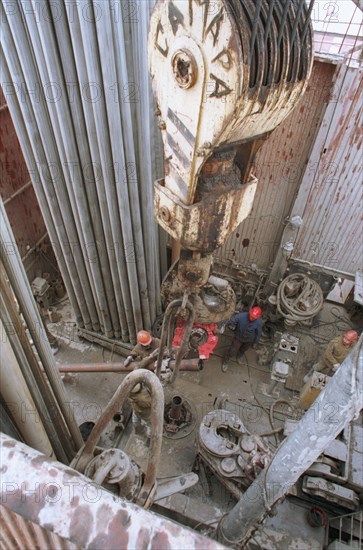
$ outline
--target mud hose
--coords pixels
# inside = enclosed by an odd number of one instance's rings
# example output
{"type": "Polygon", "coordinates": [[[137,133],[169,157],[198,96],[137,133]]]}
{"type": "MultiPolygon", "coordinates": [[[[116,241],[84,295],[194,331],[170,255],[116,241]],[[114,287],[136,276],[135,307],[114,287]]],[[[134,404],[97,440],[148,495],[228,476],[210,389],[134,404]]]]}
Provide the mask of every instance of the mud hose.
{"type": "Polygon", "coordinates": [[[146,507],[150,504],[150,494],[155,484],[157,469],[159,464],[161,451],[163,427],[164,401],[163,389],[159,380],[152,372],[142,369],[138,369],[128,374],[120,385],[100,418],[94,427],[86,443],[79,453],[71,466],[83,474],[88,463],[93,459],[96,446],[103,431],[116,413],[120,411],[125,401],[134,387],[139,383],[144,383],[150,391],[151,397],[151,429],[149,459],[143,484],[137,502],[140,505],[146,507]]]}
{"type": "MultiPolygon", "coordinates": [[[[166,343],[169,355],[171,351],[172,335],[172,328],[174,325],[177,310],[182,307],[183,301],[182,299],[171,301],[166,310],[163,322],[160,345],[156,368],[156,375],[160,378],[162,364],[166,343]]],[[[183,356],[186,352],[195,316],[193,305],[188,301],[184,307],[189,310],[189,315],[183,338],[175,359],[175,363],[172,375],[169,383],[174,383],[179,371],[180,364],[183,356]]]]}

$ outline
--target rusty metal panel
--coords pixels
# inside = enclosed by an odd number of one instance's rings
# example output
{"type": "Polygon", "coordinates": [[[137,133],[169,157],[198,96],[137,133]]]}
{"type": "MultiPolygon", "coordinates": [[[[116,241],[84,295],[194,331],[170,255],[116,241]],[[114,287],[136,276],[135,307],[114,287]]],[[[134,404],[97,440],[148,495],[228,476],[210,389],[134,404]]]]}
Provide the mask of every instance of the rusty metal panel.
{"type": "Polygon", "coordinates": [[[46,228],[32,185],[20,195],[16,196],[13,200],[6,204],[6,209],[21,257],[25,255],[29,249],[33,247],[41,238],[46,232],[46,228]]]}
{"type": "Polygon", "coordinates": [[[329,98],[335,66],[315,61],[312,73],[305,95],[295,109],[279,127],[272,133],[256,156],[255,173],[259,181],[255,198],[250,215],[227,240],[225,244],[217,251],[216,256],[243,264],[255,263],[261,268],[268,268],[273,261],[283,232],[285,220],[290,213],[293,202],[300,184],[321,119],[329,98]]]}
{"type": "Polygon", "coordinates": [[[26,183],[30,180],[30,178],[21,150],[20,146],[9,111],[5,103],[0,110],[0,152],[1,174],[1,195],[4,201],[26,183]]]}
{"type": "Polygon", "coordinates": [[[33,247],[46,232],[45,224],[32,186],[30,182],[30,176],[26,166],[14,126],[1,89],[0,100],[0,174],[0,194],[6,205],[7,213],[22,257],[29,248],[33,247]]]}
{"type": "Polygon", "coordinates": [[[300,191],[293,212],[304,219],[296,242],[293,257],[349,273],[353,274],[361,267],[363,259],[362,225],[362,131],[362,94],[363,90],[362,71],[343,65],[338,71],[335,87],[335,102],[326,113],[312,152],[311,161],[315,167],[314,178],[309,171],[304,176],[300,191]]]}

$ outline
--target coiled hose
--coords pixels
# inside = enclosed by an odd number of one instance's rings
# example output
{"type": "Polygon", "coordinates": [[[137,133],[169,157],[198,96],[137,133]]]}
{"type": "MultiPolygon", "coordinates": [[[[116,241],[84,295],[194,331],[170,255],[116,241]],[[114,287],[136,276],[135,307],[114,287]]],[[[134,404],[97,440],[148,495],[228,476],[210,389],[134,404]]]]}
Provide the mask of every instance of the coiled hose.
{"type": "Polygon", "coordinates": [[[319,285],[313,280],[303,274],[292,274],[285,278],[278,287],[277,294],[277,310],[284,318],[292,323],[307,321],[317,315],[323,306],[324,300],[323,294],[319,285]],[[295,283],[299,286],[298,290],[290,296],[288,296],[287,287],[295,283]]]}

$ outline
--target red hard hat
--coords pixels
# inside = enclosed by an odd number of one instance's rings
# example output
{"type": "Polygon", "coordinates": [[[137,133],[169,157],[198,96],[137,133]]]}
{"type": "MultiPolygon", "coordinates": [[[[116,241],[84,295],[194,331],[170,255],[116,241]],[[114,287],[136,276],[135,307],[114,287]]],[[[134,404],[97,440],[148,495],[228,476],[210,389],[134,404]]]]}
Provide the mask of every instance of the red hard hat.
{"type": "Polygon", "coordinates": [[[358,333],[356,331],[352,330],[347,330],[343,335],[344,340],[348,343],[351,344],[357,341],[358,337],[358,333]]]}
{"type": "Polygon", "coordinates": [[[152,337],[151,335],[148,331],[142,330],[137,333],[137,342],[142,345],[144,346],[148,346],[152,341],[152,337]]]}
{"type": "Polygon", "coordinates": [[[249,315],[251,319],[257,319],[262,316],[262,311],[260,307],[256,306],[257,307],[253,307],[249,312],[249,315]]]}

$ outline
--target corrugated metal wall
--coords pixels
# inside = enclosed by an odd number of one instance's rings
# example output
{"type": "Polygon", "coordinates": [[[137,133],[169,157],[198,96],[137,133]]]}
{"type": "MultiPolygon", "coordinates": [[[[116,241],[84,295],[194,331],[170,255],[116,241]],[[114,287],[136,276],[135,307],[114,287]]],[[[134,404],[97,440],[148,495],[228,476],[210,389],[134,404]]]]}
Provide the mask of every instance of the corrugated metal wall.
{"type": "Polygon", "coordinates": [[[160,307],[159,290],[160,281],[158,231],[153,219],[152,186],[155,176],[155,128],[152,97],[150,93],[147,68],[147,31],[151,2],[93,2],[84,0],[74,3],[56,0],[49,2],[8,3],[2,7],[2,69],[3,88],[47,227],[78,323],[88,329],[127,341],[134,340],[136,331],[150,326],[160,307]]]}
{"type": "Polygon", "coordinates": [[[20,515],[15,513],[1,505],[0,508],[0,518],[2,525],[0,532],[0,538],[1,548],[5,550],[33,549],[46,550],[77,550],[78,546],[74,544],[70,541],[40,526],[36,523],[25,519],[20,515]]]}
{"type": "Polygon", "coordinates": [[[363,203],[362,172],[362,95],[363,89],[362,70],[344,65],[339,68],[334,89],[334,101],[329,104],[311,154],[310,165],[315,170],[306,170],[292,214],[301,216],[304,220],[294,247],[293,257],[349,273],[354,274],[363,264],[363,238],[362,207],[363,203]]]}
{"type": "Polygon", "coordinates": [[[335,66],[315,61],[311,78],[305,95],[292,113],[270,136],[257,155],[255,171],[259,181],[255,198],[250,215],[237,229],[217,252],[217,256],[244,264],[256,263],[260,268],[266,269],[273,262],[280,243],[286,217],[289,215],[306,167],[322,115],[328,103],[335,66]]]}

